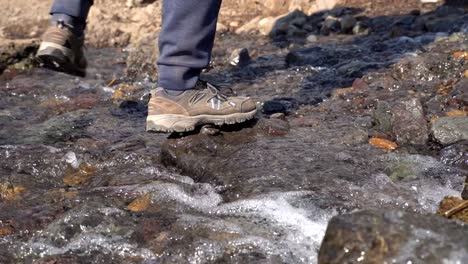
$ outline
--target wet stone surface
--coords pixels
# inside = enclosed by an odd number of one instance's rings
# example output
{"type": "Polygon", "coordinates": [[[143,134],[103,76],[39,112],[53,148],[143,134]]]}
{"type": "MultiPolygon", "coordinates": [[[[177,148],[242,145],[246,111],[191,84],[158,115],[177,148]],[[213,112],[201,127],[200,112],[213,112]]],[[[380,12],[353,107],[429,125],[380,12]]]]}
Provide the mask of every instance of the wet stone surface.
{"type": "MultiPolygon", "coordinates": [[[[391,219],[399,223],[398,236],[425,238],[409,226],[420,220],[424,230],[434,231],[445,241],[462,236],[464,229],[446,219],[421,216],[435,213],[441,200],[448,195],[460,196],[466,176],[466,149],[461,137],[451,146],[443,146],[424,127],[429,128],[454,113],[466,112],[466,60],[453,53],[468,51],[466,34],[453,28],[441,34],[432,31],[433,27],[415,27],[414,22],[437,16],[437,20],[463,19],[458,29],[463,28],[465,11],[433,11],[450,12],[449,16],[439,16],[435,13],[358,18],[372,29],[366,34],[341,34],[339,30],[318,38],[316,42],[305,44],[307,36],[301,33],[271,39],[250,35],[223,34],[218,37],[211,68],[202,77],[221,87],[230,86],[234,93],[251,96],[263,106],[256,119],[241,125],[198,128],[194,133],[169,135],[145,133],[145,123],[147,94],[156,84],[136,76],[145,76],[144,69],[126,67],[127,55],[116,49],[88,50],[90,65],[87,78],[79,79],[37,68],[5,73],[0,79],[0,247],[0,263],[317,263],[317,256],[329,220],[336,215],[362,209],[399,210],[391,219]],[[248,49],[251,59],[243,68],[230,65],[230,51],[241,48],[248,49]],[[379,148],[368,143],[370,138],[385,140],[391,148],[379,148]]],[[[321,17],[290,21],[305,27],[308,19],[322,21],[321,17]]],[[[370,217],[383,220],[385,213],[372,213],[370,217]]],[[[418,250],[405,252],[413,257],[419,254],[418,250]]],[[[451,245],[465,241],[463,236],[451,245]]],[[[443,252],[452,253],[450,245],[443,252]]]]}
{"type": "Polygon", "coordinates": [[[466,235],[468,227],[455,222],[448,222],[441,217],[395,211],[363,211],[357,213],[339,216],[332,219],[326,233],[319,255],[319,263],[353,263],[357,262],[370,263],[409,263],[423,263],[464,262],[468,261],[468,253],[465,246],[468,242],[466,235]]]}

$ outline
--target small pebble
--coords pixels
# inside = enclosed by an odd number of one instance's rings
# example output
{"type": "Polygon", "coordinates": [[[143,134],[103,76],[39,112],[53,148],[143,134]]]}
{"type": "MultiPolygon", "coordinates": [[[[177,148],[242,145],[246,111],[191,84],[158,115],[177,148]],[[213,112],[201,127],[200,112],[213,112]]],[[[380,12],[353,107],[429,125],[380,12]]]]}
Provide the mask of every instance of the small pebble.
{"type": "Polygon", "coordinates": [[[207,135],[213,136],[219,134],[220,132],[221,131],[217,128],[213,126],[209,125],[206,125],[202,127],[200,131],[202,134],[207,135]]]}

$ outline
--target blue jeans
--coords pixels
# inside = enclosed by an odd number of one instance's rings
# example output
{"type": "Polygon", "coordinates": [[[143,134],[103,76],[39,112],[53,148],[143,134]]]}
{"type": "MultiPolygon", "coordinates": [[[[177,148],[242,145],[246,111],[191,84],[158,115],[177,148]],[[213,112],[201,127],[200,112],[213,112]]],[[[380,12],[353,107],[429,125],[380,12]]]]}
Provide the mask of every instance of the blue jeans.
{"type": "MultiPolygon", "coordinates": [[[[160,56],[158,61],[159,77],[159,86],[171,90],[179,90],[181,91],[194,88],[199,78],[201,71],[208,66],[211,58],[211,52],[213,47],[216,30],[217,19],[222,0],[163,0],[162,13],[162,27],[159,38],[159,44],[160,56]]],[[[90,8],[93,3],[93,0],[55,0],[50,14],[63,14],[71,16],[85,23],[90,8]]]]}

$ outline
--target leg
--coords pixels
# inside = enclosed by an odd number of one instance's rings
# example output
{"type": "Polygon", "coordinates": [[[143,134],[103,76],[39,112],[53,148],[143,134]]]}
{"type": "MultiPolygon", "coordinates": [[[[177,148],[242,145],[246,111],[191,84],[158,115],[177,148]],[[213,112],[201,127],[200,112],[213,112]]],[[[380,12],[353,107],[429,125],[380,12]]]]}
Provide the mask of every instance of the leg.
{"type": "Polygon", "coordinates": [[[159,87],[151,92],[151,96],[148,106],[147,131],[172,132],[180,132],[194,130],[196,126],[207,124],[223,125],[243,122],[254,117],[256,113],[256,105],[249,97],[232,97],[226,96],[209,83],[204,89],[198,88],[194,90],[202,69],[208,66],[211,56],[216,30],[217,17],[222,0],[163,0],[163,24],[159,40],[160,58],[158,62],[159,70],[159,87]]]}
{"type": "Polygon", "coordinates": [[[198,80],[202,69],[207,67],[211,58],[211,52],[215,38],[217,18],[221,4],[221,0],[163,0],[163,12],[162,27],[159,40],[160,57],[158,62],[159,72],[159,86],[169,90],[177,90],[181,91],[194,88],[198,80]]]}
{"type": "Polygon", "coordinates": [[[51,9],[50,13],[52,16],[52,21],[62,21],[74,29],[75,33],[82,34],[84,29],[89,11],[93,3],[93,0],[55,0],[51,9]]]}

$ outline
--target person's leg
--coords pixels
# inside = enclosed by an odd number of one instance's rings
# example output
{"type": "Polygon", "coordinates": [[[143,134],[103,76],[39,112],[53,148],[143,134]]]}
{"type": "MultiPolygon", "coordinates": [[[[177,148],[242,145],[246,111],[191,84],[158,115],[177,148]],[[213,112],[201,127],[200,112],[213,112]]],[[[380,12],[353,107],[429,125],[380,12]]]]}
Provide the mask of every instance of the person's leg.
{"type": "Polygon", "coordinates": [[[221,0],[163,0],[162,15],[162,27],[159,40],[160,57],[158,61],[159,75],[159,86],[169,90],[177,90],[182,91],[194,88],[199,78],[201,71],[208,66],[211,56],[216,30],[217,19],[221,4],[221,0]]]}
{"type": "Polygon", "coordinates": [[[52,22],[62,21],[74,29],[74,33],[78,35],[82,34],[85,27],[87,18],[90,8],[93,4],[93,0],[55,0],[51,9],[50,13],[52,16],[52,22]]]}
{"type": "Polygon", "coordinates": [[[223,95],[213,86],[207,83],[207,87],[194,89],[197,84],[202,69],[209,65],[216,31],[217,18],[222,0],[163,0],[163,17],[162,28],[159,39],[160,57],[158,61],[159,75],[159,87],[151,92],[151,96],[148,106],[147,131],[172,132],[180,132],[194,130],[196,126],[203,124],[214,124],[219,125],[243,122],[254,117],[256,113],[256,105],[249,97],[230,97],[223,95]]]}

